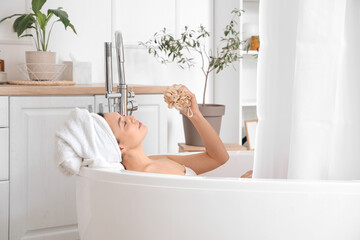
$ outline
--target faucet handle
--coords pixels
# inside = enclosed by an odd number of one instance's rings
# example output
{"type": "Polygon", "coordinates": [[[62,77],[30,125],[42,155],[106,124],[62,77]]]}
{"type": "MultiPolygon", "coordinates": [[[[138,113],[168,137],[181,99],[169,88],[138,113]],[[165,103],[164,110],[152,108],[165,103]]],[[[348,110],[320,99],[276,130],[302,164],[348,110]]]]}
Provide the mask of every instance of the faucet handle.
{"type": "Polygon", "coordinates": [[[130,89],[132,90],[128,92],[128,98],[134,98],[135,96],[135,91],[134,93],[133,88],[130,89]]]}
{"type": "Polygon", "coordinates": [[[134,100],[132,100],[128,102],[129,104],[127,106],[127,110],[130,111],[130,114],[128,115],[132,115],[132,112],[138,110],[138,105],[136,101],[134,100]]]}

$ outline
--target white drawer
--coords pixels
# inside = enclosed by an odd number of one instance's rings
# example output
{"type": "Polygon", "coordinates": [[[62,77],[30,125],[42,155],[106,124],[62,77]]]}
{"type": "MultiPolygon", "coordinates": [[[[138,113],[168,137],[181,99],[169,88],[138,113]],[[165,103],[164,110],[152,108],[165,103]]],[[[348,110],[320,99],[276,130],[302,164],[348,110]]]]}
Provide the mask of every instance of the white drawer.
{"type": "Polygon", "coordinates": [[[8,234],[9,218],[9,182],[7,181],[0,181],[0,240],[8,240],[9,238],[8,234]]]}
{"type": "Polygon", "coordinates": [[[95,95],[95,107],[94,112],[97,113],[105,113],[109,112],[108,109],[108,99],[105,98],[105,95],[95,95]]]}
{"type": "Polygon", "coordinates": [[[8,97],[6,96],[0,96],[0,127],[8,127],[8,118],[9,114],[8,103],[8,97]]]}
{"type": "Polygon", "coordinates": [[[9,129],[7,128],[0,128],[0,181],[7,180],[9,179],[9,129]]]}

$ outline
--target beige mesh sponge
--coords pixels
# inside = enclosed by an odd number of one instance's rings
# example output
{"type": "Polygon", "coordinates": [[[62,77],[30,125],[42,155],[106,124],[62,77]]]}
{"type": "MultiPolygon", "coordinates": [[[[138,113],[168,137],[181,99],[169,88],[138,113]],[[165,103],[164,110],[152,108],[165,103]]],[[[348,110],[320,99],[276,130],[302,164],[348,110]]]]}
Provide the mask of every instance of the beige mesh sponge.
{"type": "Polygon", "coordinates": [[[164,99],[167,104],[168,104],[168,108],[172,108],[174,107],[179,110],[184,109],[185,109],[191,106],[191,98],[190,96],[186,94],[186,90],[180,90],[178,85],[174,85],[172,86],[167,88],[167,89],[164,93],[164,99]]]}

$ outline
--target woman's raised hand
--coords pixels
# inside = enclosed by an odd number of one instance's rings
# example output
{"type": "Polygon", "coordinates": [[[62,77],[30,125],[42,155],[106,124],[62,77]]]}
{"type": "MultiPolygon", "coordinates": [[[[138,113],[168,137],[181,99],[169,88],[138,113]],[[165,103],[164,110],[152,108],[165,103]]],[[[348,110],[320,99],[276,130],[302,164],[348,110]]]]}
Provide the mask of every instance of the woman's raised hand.
{"type": "Polygon", "coordinates": [[[186,87],[187,86],[182,85],[181,86],[178,90],[178,91],[180,94],[180,96],[189,96],[191,100],[191,104],[189,108],[182,108],[181,107],[180,112],[190,118],[192,117],[192,115],[196,116],[200,114],[201,114],[199,110],[199,109],[195,95],[186,87]],[[189,113],[191,109],[191,113],[193,114],[189,114],[189,113]],[[190,108],[190,110],[188,109],[190,108]]]}
{"type": "Polygon", "coordinates": [[[198,107],[195,95],[185,86],[183,85],[174,85],[172,86],[167,88],[167,89],[164,93],[164,101],[168,104],[168,108],[172,108],[174,107],[180,111],[181,113],[185,115],[190,119],[194,116],[201,116],[201,114],[198,107]]]}

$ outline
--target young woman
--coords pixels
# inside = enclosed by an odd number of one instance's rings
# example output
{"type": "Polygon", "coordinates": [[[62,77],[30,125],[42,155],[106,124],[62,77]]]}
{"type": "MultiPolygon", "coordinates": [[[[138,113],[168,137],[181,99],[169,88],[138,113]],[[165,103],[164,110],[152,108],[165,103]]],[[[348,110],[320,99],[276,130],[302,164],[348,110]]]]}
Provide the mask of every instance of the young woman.
{"type": "MultiPolygon", "coordinates": [[[[194,115],[188,119],[192,122],[200,135],[205,145],[206,151],[203,153],[188,155],[167,155],[147,156],[143,150],[142,143],[147,133],[147,127],[140,122],[133,116],[121,116],[118,112],[106,113],[103,115],[110,127],[118,142],[122,155],[122,163],[127,170],[131,170],[144,172],[159,173],[182,175],[192,175],[204,173],[212,170],[222,165],[228,160],[229,156],[221,140],[215,131],[202,115],[198,107],[195,95],[188,90],[185,86],[181,87],[186,89],[186,94],[190,95],[191,99],[191,109],[194,115]]],[[[180,111],[186,115],[186,108],[180,111]]]]}

